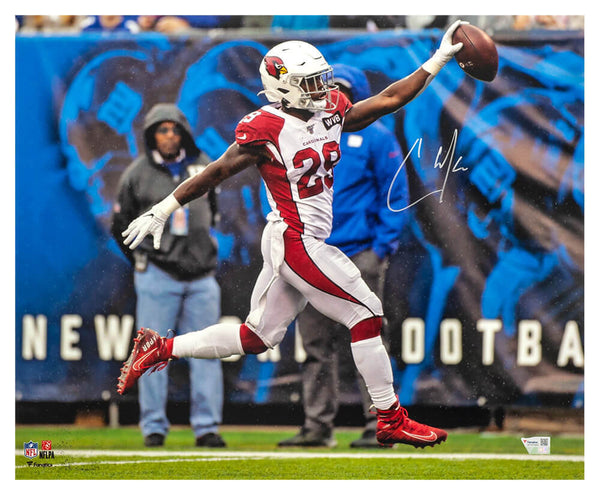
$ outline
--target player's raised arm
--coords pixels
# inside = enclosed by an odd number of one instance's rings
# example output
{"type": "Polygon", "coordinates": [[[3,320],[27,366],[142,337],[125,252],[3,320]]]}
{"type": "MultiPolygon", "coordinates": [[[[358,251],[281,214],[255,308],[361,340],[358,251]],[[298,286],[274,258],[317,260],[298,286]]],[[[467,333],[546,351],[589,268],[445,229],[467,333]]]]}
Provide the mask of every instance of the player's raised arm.
{"type": "Polygon", "coordinates": [[[355,103],[345,116],[344,131],[355,131],[366,127],[384,115],[397,111],[421,93],[444,66],[463,47],[462,43],[452,44],[452,36],[457,27],[464,22],[459,20],[452,24],[445,33],[439,47],[431,58],[418,69],[406,77],[393,83],[379,93],[365,100],[355,103]]]}
{"type": "Polygon", "coordinates": [[[202,172],[191,177],[182,183],[168,196],[163,200],[155,205],[148,211],[131,222],[128,227],[122,234],[125,238],[124,243],[132,250],[136,248],[148,234],[153,235],[154,249],[160,249],[160,241],[165,223],[173,211],[185,204],[202,196],[228,178],[248,167],[261,162],[264,156],[261,148],[241,146],[233,143],[221,157],[207,166],[202,172]]]}

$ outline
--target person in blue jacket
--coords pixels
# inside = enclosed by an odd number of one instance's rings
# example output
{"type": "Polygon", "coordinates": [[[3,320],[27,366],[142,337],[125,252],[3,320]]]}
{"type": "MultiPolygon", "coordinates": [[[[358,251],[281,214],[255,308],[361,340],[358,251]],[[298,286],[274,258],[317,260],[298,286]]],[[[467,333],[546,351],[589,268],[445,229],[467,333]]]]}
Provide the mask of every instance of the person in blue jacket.
{"type": "MultiPolygon", "coordinates": [[[[382,299],[382,295],[388,256],[397,249],[399,236],[408,221],[406,215],[396,211],[408,205],[408,184],[399,143],[393,133],[379,121],[360,131],[343,133],[341,143],[341,161],[335,168],[335,191],[333,203],[333,229],[327,243],[338,247],[355,263],[369,287],[382,299]]],[[[342,359],[352,359],[349,352],[343,351],[350,346],[349,333],[309,305],[297,318],[297,327],[307,356],[302,366],[302,393],[305,421],[299,433],[293,437],[279,442],[279,447],[336,446],[333,433],[334,422],[339,406],[339,366],[342,359]]],[[[364,72],[354,67],[343,64],[333,64],[334,81],[352,102],[368,98],[371,94],[368,80],[364,72]]],[[[369,412],[371,402],[365,386],[352,363],[361,394],[365,418],[365,426],[362,436],[351,443],[351,448],[379,447],[376,437],[376,416],[369,412]]]]}

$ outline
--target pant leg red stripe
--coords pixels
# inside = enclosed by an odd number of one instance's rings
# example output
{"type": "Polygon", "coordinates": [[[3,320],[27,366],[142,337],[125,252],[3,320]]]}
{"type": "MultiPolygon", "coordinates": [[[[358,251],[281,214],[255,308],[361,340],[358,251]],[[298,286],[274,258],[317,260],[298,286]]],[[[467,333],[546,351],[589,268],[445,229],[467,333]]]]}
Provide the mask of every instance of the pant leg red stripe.
{"type": "Polygon", "coordinates": [[[289,267],[301,278],[314,287],[327,293],[366,307],[363,303],[344,290],[327,277],[309,256],[303,243],[300,233],[289,227],[284,233],[285,253],[285,260],[289,267]]]}

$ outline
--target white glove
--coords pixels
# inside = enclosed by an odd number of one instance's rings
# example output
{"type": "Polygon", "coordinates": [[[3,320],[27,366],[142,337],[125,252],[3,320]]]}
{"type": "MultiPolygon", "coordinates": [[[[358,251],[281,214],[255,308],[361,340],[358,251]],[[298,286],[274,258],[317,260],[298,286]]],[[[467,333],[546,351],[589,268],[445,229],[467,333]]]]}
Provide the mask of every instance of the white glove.
{"type": "Polygon", "coordinates": [[[463,43],[452,44],[452,37],[454,32],[461,24],[470,24],[466,21],[457,20],[446,31],[442,39],[439,47],[431,58],[422,65],[422,68],[434,76],[442,69],[447,62],[451,60],[458,51],[463,47],[463,43]]]}
{"type": "Polygon", "coordinates": [[[181,206],[172,194],[154,206],[147,212],[132,221],[122,235],[125,239],[124,244],[129,246],[133,251],[144,239],[150,233],[153,237],[153,241],[154,249],[159,249],[164,226],[171,213],[181,206]]]}

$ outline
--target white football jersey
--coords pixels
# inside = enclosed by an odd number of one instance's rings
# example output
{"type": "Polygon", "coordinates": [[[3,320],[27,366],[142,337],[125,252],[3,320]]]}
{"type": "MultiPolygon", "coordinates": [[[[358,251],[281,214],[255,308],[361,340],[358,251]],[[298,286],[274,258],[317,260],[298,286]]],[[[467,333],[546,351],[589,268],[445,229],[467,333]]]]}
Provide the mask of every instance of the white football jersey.
{"type": "Polygon", "coordinates": [[[301,233],[321,239],[329,238],[332,226],[333,177],[333,168],[339,160],[341,155],[339,146],[345,114],[352,105],[343,94],[339,93],[337,107],[332,110],[315,112],[307,122],[282,111],[277,104],[267,105],[245,116],[238,124],[235,135],[237,144],[254,146],[264,145],[271,153],[271,160],[259,166],[259,170],[265,183],[269,202],[272,211],[266,219],[271,220],[282,219],[287,225],[301,233]]]}

